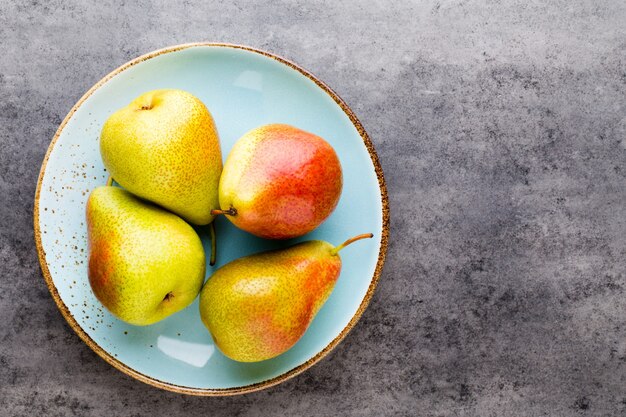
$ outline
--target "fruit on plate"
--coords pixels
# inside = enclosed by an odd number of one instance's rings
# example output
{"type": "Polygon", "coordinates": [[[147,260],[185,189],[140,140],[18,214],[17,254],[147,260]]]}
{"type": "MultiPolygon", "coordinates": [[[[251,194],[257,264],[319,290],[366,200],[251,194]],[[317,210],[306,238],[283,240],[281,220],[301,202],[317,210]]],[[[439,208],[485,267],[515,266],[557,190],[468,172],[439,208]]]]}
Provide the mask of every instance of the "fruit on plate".
{"type": "Polygon", "coordinates": [[[153,202],[177,214],[192,224],[202,225],[210,223],[214,217],[209,212],[218,205],[218,191],[219,179],[222,169],[222,161],[218,134],[211,114],[200,100],[188,92],[170,89],[150,91],[138,97],[127,106],[117,111],[108,118],[101,131],[100,149],[104,164],[116,182],[135,195],[153,202]]]}
{"type": "Polygon", "coordinates": [[[342,172],[340,162],[332,146],[320,137],[292,126],[281,124],[269,124],[249,131],[237,141],[226,161],[219,185],[219,198],[220,208],[212,211],[213,214],[225,214],[234,225],[257,236],[270,239],[285,239],[304,235],[317,227],[332,213],[338,202],[342,188],[342,172]]]}
{"type": "Polygon", "coordinates": [[[234,360],[244,362],[262,361],[277,356],[291,348],[301,337],[331,293],[339,276],[341,268],[341,259],[338,252],[350,243],[363,238],[371,238],[373,234],[364,234],[355,237],[336,247],[325,241],[309,241],[297,244],[288,248],[260,253],[235,260],[218,269],[205,284],[200,294],[200,313],[203,322],[210,332],[216,345],[225,355],[234,360]]]}
{"type": "Polygon", "coordinates": [[[179,217],[151,203],[143,201],[121,188],[106,186],[94,189],[88,199],[86,212],[89,250],[88,265],[89,282],[97,298],[113,315],[126,322],[136,325],[146,325],[154,323],[188,306],[197,296],[202,286],[205,272],[205,255],[201,241],[192,227],[179,217]]]}

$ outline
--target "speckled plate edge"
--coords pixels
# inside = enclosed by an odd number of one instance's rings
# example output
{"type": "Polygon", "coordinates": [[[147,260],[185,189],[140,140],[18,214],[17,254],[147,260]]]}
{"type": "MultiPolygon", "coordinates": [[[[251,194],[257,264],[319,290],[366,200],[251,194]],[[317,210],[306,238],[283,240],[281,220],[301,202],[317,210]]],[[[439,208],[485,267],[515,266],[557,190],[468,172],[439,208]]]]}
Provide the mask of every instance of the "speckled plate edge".
{"type": "Polygon", "coordinates": [[[317,363],[342,341],[358,321],[370,302],[382,271],[388,245],[389,231],[389,211],[387,190],[382,168],[372,142],[358,119],[346,103],[328,86],[309,72],[291,61],[274,54],[247,46],[223,43],[204,43],[200,42],[177,45],[154,51],[133,59],[114,70],[99,81],[81,97],[79,101],[74,105],[58,128],[49,146],[41,166],[34,202],[34,236],[40,264],[45,281],[54,300],[62,314],[70,326],[89,347],[107,362],[124,373],[147,384],[163,389],[179,393],[203,396],[222,396],[242,394],[261,390],[278,384],[292,378],[317,363]],[[123,71],[139,63],[164,54],[193,47],[215,47],[240,49],[256,53],[273,59],[294,69],[312,81],[330,96],[343,110],[359,133],[369,153],[378,179],[382,206],[382,230],[377,264],[368,289],[358,309],[345,328],[322,350],[304,363],[274,378],[250,385],[224,389],[204,389],[181,386],[156,379],[136,371],[112,356],[100,346],[82,329],[61,298],[55,286],[46,262],[46,255],[42,245],[39,223],[39,201],[42,182],[49,157],[65,126],[81,105],[99,88],[109,80],[123,71]]]}

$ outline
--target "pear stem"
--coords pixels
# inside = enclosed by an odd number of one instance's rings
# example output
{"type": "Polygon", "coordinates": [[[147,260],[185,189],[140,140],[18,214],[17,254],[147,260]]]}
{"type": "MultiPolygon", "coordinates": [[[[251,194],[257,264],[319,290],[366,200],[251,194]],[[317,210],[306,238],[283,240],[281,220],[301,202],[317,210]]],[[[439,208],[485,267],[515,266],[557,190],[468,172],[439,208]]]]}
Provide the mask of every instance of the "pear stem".
{"type": "Polygon", "coordinates": [[[356,241],[367,238],[372,238],[374,234],[370,233],[365,233],[367,234],[361,234],[351,238],[345,241],[345,242],[338,246],[333,249],[332,248],[331,255],[334,255],[333,256],[338,254],[338,252],[347,246],[356,241]]]}
{"type": "Polygon", "coordinates": [[[227,210],[215,209],[211,210],[210,214],[213,215],[227,215],[234,216],[237,214],[237,210],[234,208],[232,207],[227,210]]]}
{"type": "Polygon", "coordinates": [[[216,248],[217,244],[216,239],[216,231],[215,224],[213,221],[210,225],[211,245],[210,266],[214,266],[216,262],[216,248]]]}
{"type": "Polygon", "coordinates": [[[113,179],[111,175],[109,175],[106,182],[106,186],[111,186],[113,181],[113,179]]]}

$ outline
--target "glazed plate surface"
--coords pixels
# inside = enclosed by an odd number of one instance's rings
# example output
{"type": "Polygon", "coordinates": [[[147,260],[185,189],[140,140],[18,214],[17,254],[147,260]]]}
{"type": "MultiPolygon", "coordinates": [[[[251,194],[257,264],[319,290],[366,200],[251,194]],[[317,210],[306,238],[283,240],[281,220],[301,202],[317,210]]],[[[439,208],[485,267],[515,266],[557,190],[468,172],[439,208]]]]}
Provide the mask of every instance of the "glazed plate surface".
{"type": "MultiPolygon", "coordinates": [[[[113,366],[144,382],[177,392],[201,395],[230,395],[261,389],[281,382],[311,366],[331,350],[355,324],[371,298],[381,270],[387,244],[388,214],[385,184],[375,152],[363,128],[348,107],[325,85],[303,69],[279,57],[250,48],[223,44],[191,44],[172,47],[142,56],[120,67],[95,85],[72,109],[54,137],[41,170],[35,204],[35,236],[43,273],[52,295],[68,323],[91,348],[113,366]],[[199,97],[211,111],[218,128],[224,159],[237,139],[250,129],[266,123],[286,123],[322,136],[336,149],[343,168],[344,189],[336,211],[317,230],[299,239],[281,242],[262,240],[237,229],[224,218],[216,219],[218,240],[217,265],[207,268],[207,275],[220,266],[242,256],[304,240],[321,239],[337,244],[357,234],[372,232],[375,239],[362,241],[342,251],[343,268],[336,288],[303,337],[291,350],[273,359],[257,363],[238,363],[227,358],[218,351],[200,319],[197,300],[186,309],[155,325],[136,327],[117,320],[95,298],[88,283],[85,204],[91,190],[105,183],[108,175],[103,166],[99,151],[99,136],[102,125],[112,113],[146,91],[164,88],[184,89],[199,97]]],[[[208,253],[210,238],[207,227],[198,227],[198,231],[208,253]]]]}

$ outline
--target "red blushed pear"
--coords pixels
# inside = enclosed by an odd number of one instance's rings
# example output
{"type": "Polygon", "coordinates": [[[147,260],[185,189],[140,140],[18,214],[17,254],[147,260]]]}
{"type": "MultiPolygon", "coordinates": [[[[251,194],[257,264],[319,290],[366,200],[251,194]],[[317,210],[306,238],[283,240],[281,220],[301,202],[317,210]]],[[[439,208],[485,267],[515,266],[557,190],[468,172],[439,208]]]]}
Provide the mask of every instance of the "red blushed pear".
{"type": "Polygon", "coordinates": [[[201,241],[194,229],[179,217],[157,206],[139,199],[123,189],[109,186],[94,189],[88,199],[86,213],[88,232],[89,254],[88,272],[90,285],[96,297],[113,315],[126,322],[137,325],[146,325],[154,323],[186,307],[196,298],[202,286],[205,270],[205,256],[201,241]]]}
{"type": "Polygon", "coordinates": [[[292,126],[281,124],[270,124],[251,130],[238,140],[226,160],[219,185],[219,195],[220,209],[213,210],[211,214],[224,214],[237,227],[257,236],[270,239],[287,239],[303,235],[318,227],[335,209],[342,191],[342,169],[336,153],[330,144],[320,137],[292,126]]]}
{"type": "Polygon", "coordinates": [[[238,259],[218,269],[205,284],[200,295],[200,313],[203,322],[210,332],[218,348],[231,359],[243,362],[255,362],[272,358],[290,349],[303,335],[318,312],[330,295],[339,277],[341,266],[340,250],[354,241],[372,237],[372,234],[363,234],[350,239],[336,247],[325,241],[307,241],[284,249],[265,252],[238,259]]]}

